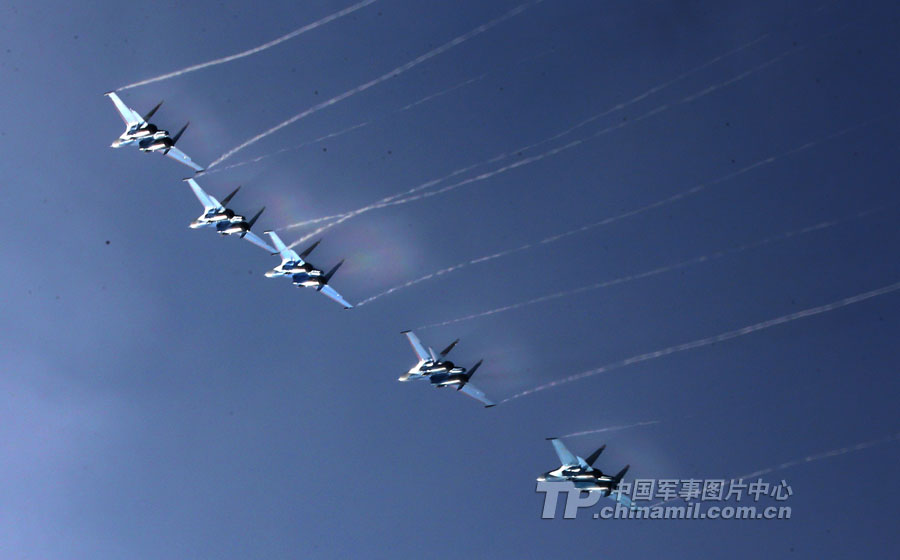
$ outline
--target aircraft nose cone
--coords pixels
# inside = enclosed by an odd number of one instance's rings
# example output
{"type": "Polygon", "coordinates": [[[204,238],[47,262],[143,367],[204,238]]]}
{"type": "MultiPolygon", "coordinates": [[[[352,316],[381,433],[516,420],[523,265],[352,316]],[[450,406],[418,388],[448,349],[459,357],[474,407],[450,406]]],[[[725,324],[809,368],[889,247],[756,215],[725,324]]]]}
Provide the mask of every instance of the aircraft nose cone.
{"type": "Polygon", "coordinates": [[[265,277],[270,278],[276,277],[277,273],[271,270],[265,273],[265,277]]]}

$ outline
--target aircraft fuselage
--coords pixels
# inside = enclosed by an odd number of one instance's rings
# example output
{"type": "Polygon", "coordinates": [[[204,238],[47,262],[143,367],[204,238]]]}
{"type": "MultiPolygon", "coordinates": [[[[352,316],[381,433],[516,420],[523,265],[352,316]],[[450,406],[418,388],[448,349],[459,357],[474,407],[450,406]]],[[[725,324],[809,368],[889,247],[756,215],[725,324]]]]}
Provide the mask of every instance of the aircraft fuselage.
{"type": "Polygon", "coordinates": [[[240,216],[235,216],[234,212],[226,208],[223,212],[210,211],[194,220],[189,226],[193,229],[207,226],[216,225],[223,222],[230,222],[237,218],[241,218],[239,221],[243,221],[240,216]]]}
{"type": "Polygon", "coordinates": [[[292,280],[293,284],[298,287],[311,287],[318,288],[326,285],[327,281],[320,273],[317,275],[312,275],[304,273],[294,273],[292,280]]]}
{"type": "Polygon", "coordinates": [[[567,467],[563,466],[555,470],[550,471],[538,477],[536,481],[543,482],[563,482],[568,481],[573,483],[576,488],[591,491],[602,491],[608,494],[611,490],[613,483],[613,479],[605,475],[599,470],[586,470],[580,467],[567,467]]]}
{"type": "Polygon", "coordinates": [[[247,233],[250,229],[249,225],[241,216],[235,216],[234,219],[227,221],[219,221],[216,225],[217,232],[221,235],[229,235],[247,233]]]}
{"type": "Polygon", "coordinates": [[[288,276],[300,274],[311,277],[321,276],[323,273],[308,263],[304,262],[301,264],[296,261],[283,262],[283,263],[266,273],[265,276],[271,278],[281,276],[288,276]]]}
{"type": "Polygon", "coordinates": [[[436,362],[429,360],[418,365],[399,378],[399,381],[407,381],[417,379],[429,379],[430,382],[440,387],[444,387],[450,385],[458,385],[464,383],[466,379],[465,377],[466,369],[458,366],[448,361],[440,361],[436,362]]]}
{"type": "Polygon", "coordinates": [[[143,126],[131,128],[125,131],[116,141],[111,144],[111,147],[116,148],[136,144],[142,151],[147,151],[146,147],[151,145],[156,141],[169,138],[168,131],[159,129],[154,125],[148,123],[143,126]]]}

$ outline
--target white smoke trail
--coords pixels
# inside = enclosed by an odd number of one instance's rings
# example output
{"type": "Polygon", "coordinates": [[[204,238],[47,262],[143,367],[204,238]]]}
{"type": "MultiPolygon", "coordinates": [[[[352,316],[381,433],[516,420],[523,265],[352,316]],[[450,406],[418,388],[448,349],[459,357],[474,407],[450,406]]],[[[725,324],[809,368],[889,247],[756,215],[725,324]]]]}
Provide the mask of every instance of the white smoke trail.
{"type": "Polygon", "coordinates": [[[658,424],[662,422],[659,420],[652,420],[650,421],[644,421],[626,425],[613,426],[583,431],[576,432],[560,436],[562,438],[568,438],[613,431],[617,431],[639,427],[658,424]]]}
{"type": "Polygon", "coordinates": [[[900,439],[900,433],[896,433],[889,436],[827,451],[798,459],[781,463],[777,465],[762,469],[734,478],[736,480],[755,478],[795,466],[838,456],[853,452],[862,450],[900,439]]]}
{"type": "Polygon", "coordinates": [[[261,52],[316,28],[356,11],[373,3],[378,0],[364,0],[360,2],[293,31],[274,40],[245,51],[221,58],[188,67],[121,87],[118,91],[125,90],[169,79],[206,68],[240,59],[261,52]]]}
{"type": "MultiPolygon", "coordinates": [[[[817,139],[778,155],[768,157],[748,165],[738,170],[662,199],[636,209],[595,222],[561,233],[552,235],[534,243],[528,243],[515,248],[502,251],[457,264],[391,288],[361,301],[358,305],[364,305],[385,296],[433,278],[476,264],[482,263],[530,249],[537,246],[553,243],[562,239],[619,221],[677,201],[700,192],[711,186],[727,181],[757,168],[765,166],[818,145],[826,141],[839,137],[882,118],[876,117],[838,132],[817,139]]],[[[315,220],[320,222],[342,218],[347,214],[323,217],[315,220]]],[[[307,240],[309,235],[291,245],[295,245],[307,240]]],[[[315,221],[309,220],[299,225],[311,224],[315,221]]],[[[314,235],[328,228],[322,228],[313,233],[314,235]]]]}
{"type": "MultiPolygon", "coordinates": [[[[293,151],[328,140],[371,125],[375,121],[366,121],[297,145],[287,147],[250,159],[222,167],[218,167],[210,171],[202,172],[208,174],[253,164],[289,151],[293,151]]],[[[483,79],[487,75],[486,73],[440,91],[428,95],[393,112],[395,113],[404,112],[417,106],[483,79]]],[[[317,223],[342,217],[343,213],[335,216],[324,217],[306,221],[301,224],[317,223]]]]}
{"type": "MultiPolygon", "coordinates": [[[[305,147],[319,143],[326,140],[341,136],[345,134],[370,125],[371,121],[356,124],[338,131],[327,134],[313,140],[289,147],[283,148],[276,151],[247,160],[211,170],[201,172],[197,175],[204,175],[236,168],[255,163],[275,156],[290,151],[301,149],[305,147]]],[[[320,221],[324,221],[328,219],[334,219],[334,217],[330,217],[316,220],[320,221]]]]}
{"type": "MultiPolygon", "coordinates": [[[[430,180],[426,182],[402,192],[390,195],[376,202],[349,212],[300,221],[278,229],[277,231],[297,228],[325,221],[340,219],[341,222],[358,215],[374,209],[383,207],[386,204],[401,197],[429,188],[446,180],[469,171],[482,164],[476,163],[456,170],[442,177],[430,180]]],[[[302,238],[290,244],[289,247],[293,247],[307,239],[308,238],[302,238]]],[[[315,235],[325,230],[318,230],[308,236],[315,235]]]]}
{"type": "Polygon", "coordinates": [[[434,99],[450,93],[456,90],[477,82],[485,78],[489,73],[484,73],[480,75],[469,79],[432,94],[426,96],[418,100],[406,105],[395,111],[395,113],[403,112],[434,99]]]}
{"type": "MultiPolygon", "coordinates": [[[[352,211],[316,219],[303,221],[288,225],[281,229],[289,229],[341,218],[352,218],[368,211],[384,207],[387,203],[426,189],[432,186],[481,166],[493,164],[550,142],[572,133],[606,115],[623,110],[653,94],[664,89],[721,60],[744,50],[764,39],[768,35],[764,35],[726,53],[717,56],[692,69],[685,72],[673,79],[655,86],[627,101],[620,103],[577,124],[540,141],[499,154],[489,159],[456,170],[447,175],[382,199],[372,204],[352,211]]],[[[312,236],[347,220],[343,219],[309,235],[312,236]]],[[[597,136],[624,126],[620,125],[600,131],[597,136]]],[[[504,172],[519,165],[498,170],[495,174],[504,172]]],[[[548,154],[527,163],[533,162],[553,154],[548,154]]],[[[295,244],[303,242],[307,239],[296,240],[295,244]]],[[[456,188],[468,182],[451,186],[456,188]]],[[[475,180],[482,180],[489,177],[485,176],[475,180]]],[[[649,114],[654,114],[661,109],[657,109],[649,114]]]]}
{"type": "Polygon", "coordinates": [[[896,291],[900,288],[900,281],[886,286],[827,304],[796,312],[727,332],[639,355],[597,368],[576,374],[523,391],[505,399],[501,403],[582,379],[634,364],[667,356],[676,353],[707,346],[736,338],[800,319],[824,313],[896,291]]]}
{"type": "MultiPolygon", "coordinates": [[[[766,468],[747,474],[732,478],[731,480],[740,480],[756,478],[765,475],[784,470],[796,466],[831,458],[866,449],[895,441],[900,440],[900,433],[896,433],[885,437],[831,450],[782,463],[771,467],[766,468]]],[[[658,501],[646,507],[656,507],[674,501],[681,500],[680,496],[670,499],[658,501]]]]}
{"type": "MultiPolygon", "coordinates": [[[[373,210],[405,204],[443,194],[463,186],[489,179],[517,168],[537,162],[579,146],[589,141],[626,126],[632,122],[638,122],[682,104],[690,102],[743,79],[770,66],[793,52],[797,52],[801,49],[790,49],[759,65],[736,76],[707,88],[673,103],[665,104],[643,114],[631,121],[624,121],[600,130],[585,138],[577,139],[542,153],[527,157],[501,167],[443,187],[398,199],[402,194],[395,194],[380,201],[345,214],[336,220],[321,227],[288,245],[293,247],[308,240],[313,237],[354,217],[373,210]]],[[[492,161],[497,161],[506,157],[505,153],[492,159],[492,161]]],[[[406,193],[422,190],[421,186],[410,190],[406,193]]],[[[463,169],[467,170],[481,165],[480,163],[463,169]]],[[[429,182],[434,183],[441,181],[447,177],[429,182]]],[[[464,171],[458,170],[450,175],[457,174],[464,171]]],[[[799,149],[806,149],[808,145],[799,149]]]]}
{"type": "MultiPolygon", "coordinates": [[[[258,162],[286,152],[295,150],[330,139],[369,125],[375,121],[367,121],[344,129],[301,144],[285,148],[248,160],[224,167],[220,167],[212,171],[213,173],[258,162]]],[[[397,114],[407,111],[425,103],[482,80],[491,73],[486,72],[434,93],[429,94],[422,98],[393,111],[389,114],[397,114]]],[[[514,64],[519,65],[539,57],[555,52],[559,48],[552,48],[524,58],[514,64]]],[[[341,214],[330,217],[318,218],[307,223],[317,223],[344,216],[341,214]]]]}
{"type": "Polygon", "coordinates": [[[470,265],[491,260],[529,249],[536,245],[532,244],[526,244],[516,248],[496,253],[454,265],[407,282],[384,291],[363,300],[357,304],[357,307],[367,304],[375,300],[401,290],[431,279],[439,277],[470,265]]]}
{"type": "Polygon", "coordinates": [[[328,107],[399,75],[434,57],[443,53],[462,43],[523,12],[528,8],[544,0],[532,0],[513,9],[505,14],[466,33],[378,77],[308,109],[257,135],[223,154],[208,166],[210,168],[215,167],[238,152],[285,127],[322,109],[328,107]]]}
{"type": "Polygon", "coordinates": [[[554,135],[533,144],[524,147],[514,152],[529,150],[558,139],[604,117],[627,108],[662,90],[667,88],[724,59],[739,53],[766,39],[770,34],[763,34],[755,39],[729,51],[715,57],[681,74],[670,80],[654,86],[642,93],[624,102],[618,104],[600,113],[594,115],[554,135]]]}
{"type": "MultiPolygon", "coordinates": [[[[802,235],[830,228],[850,220],[860,218],[882,210],[881,207],[860,212],[850,217],[823,222],[797,230],[788,231],[753,242],[707,254],[660,267],[647,271],[572,289],[560,291],[547,295],[469,315],[441,322],[416,327],[416,331],[453,324],[473,319],[492,315],[555,299],[579,294],[661,274],[694,265],[712,261],[802,235]]],[[[371,297],[364,301],[372,301],[371,297]]]]}
{"type": "Polygon", "coordinates": [[[624,127],[631,123],[641,121],[683,104],[691,102],[752,75],[772,65],[798,49],[793,49],[784,52],[761,64],[734,77],[708,87],[703,90],[673,103],[661,105],[637,117],[631,121],[623,121],[600,130],[587,137],[571,141],[566,144],[536,155],[524,158],[515,162],[444,187],[379,205],[378,208],[403,204],[431,197],[448,192],[469,184],[485,180],[522,166],[537,162],[579,146],[589,141],[624,127]]]}

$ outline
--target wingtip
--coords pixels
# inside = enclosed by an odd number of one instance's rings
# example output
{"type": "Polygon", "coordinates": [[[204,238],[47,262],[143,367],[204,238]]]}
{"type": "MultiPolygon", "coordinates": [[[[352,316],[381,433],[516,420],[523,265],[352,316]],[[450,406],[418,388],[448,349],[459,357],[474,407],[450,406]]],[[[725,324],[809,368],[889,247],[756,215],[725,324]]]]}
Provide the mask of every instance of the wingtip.
{"type": "Polygon", "coordinates": [[[402,330],[400,334],[406,334],[412,332],[411,330],[404,330],[403,332],[402,330]]]}
{"type": "Polygon", "coordinates": [[[544,439],[548,440],[546,441],[551,441],[556,440],[559,438],[557,437],[548,437],[544,439]]]}
{"type": "Polygon", "coordinates": [[[110,96],[108,95],[115,93],[115,90],[111,90],[106,92],[102,95],[106,96],[110,96]]]}
{"type": "Polygon", "coordinates": [[[496,404],[492,404],[488,405],[485,405],[485,408],[491,408],[496,406],[496,404]]]}

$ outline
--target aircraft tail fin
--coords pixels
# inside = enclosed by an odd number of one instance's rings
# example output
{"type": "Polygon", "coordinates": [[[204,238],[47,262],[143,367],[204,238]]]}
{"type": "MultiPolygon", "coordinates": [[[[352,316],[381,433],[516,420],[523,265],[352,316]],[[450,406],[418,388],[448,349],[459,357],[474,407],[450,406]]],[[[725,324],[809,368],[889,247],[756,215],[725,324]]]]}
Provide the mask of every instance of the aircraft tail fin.
{"type": "Polygon", "coordinates": [[[148,122],[161,106],[163,103],[163,101],[160,101],[157,105],[144,115],[144,121],[148,122]]]}
{"type": "Polygon", "coordinates": [[[611,487],[611,491],[616,489],[630,467],[630,465],[626,465],[621,471],[614,476],[612,482],[611,487]]]}
{"type": "Polygon", "coordinates": [[[188,127],[190,123],[191,122],[187,122],[172,138],[172,145],[174,146],[178,141],[188,127]]]}
{"type": "Polygon", "coordinates": [[[606,445],[603,445],[593,453],[587,457],[586,461],[589,466],[593,466],[594,463],[600,455],[605,449],[606,445]]]}
{"type": "Polygon", "coordinates": [[[439,357],[442,359],[452,350],[459,341],[459,339],[457,339],[454,341],[447,347],[442,351],[440,352],[439,357]]]}
{"type": "Polygon", "coordinates": [[[241,233],[240,237],[243,238],[250,230],[258,219],[265,209],[265,205],[247,222],[248,226],[247,230],[241,233]]]}
{"type": "Polygon", "coordinates": [[[318,240],[315,242],[309,247],[305,250],[299,255],[301,259],[306,259],[311,252],[320,244],[321,240],[318,240]]]}
{"type": "Polygon", "coordinates": [[[465,375],[465,381],[458,386],[457,390],[463,389],[461,388],[470,381],[475,372],[480,366],[483,362],[483,360],[479,360],[465,375]]]}
{"type": "Polygon", "coordinates": [[[327,284],[336,272],[342,265],[345,262],[342,260],[334,266],[330,271],[326,273],[323,277],[325,284],[327,284]]]}
{"type": "Polygon", "coordinates": [[[241,186],[239,186],[235,189],[229,194],[221,201],[221,206],[226,207],[235,194],[240,190],[241,186]]]}

